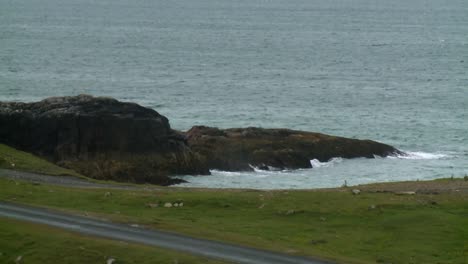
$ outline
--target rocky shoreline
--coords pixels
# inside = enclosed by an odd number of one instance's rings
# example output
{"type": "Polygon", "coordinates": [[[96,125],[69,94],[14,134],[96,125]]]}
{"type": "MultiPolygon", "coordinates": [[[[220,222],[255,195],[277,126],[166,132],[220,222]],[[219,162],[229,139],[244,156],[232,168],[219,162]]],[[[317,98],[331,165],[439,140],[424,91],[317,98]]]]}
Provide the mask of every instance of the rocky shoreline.
{"type": "Polygon", "coordinates": [[[285,129],[268,129],[252,127],[244,128],[220,129],[212,127],[196,126],[185,133],[190,147],[193,151],[206,158],[208,168],[226,171],[252,171],[253,167],[265,170],[312,168],[310,160],[316,159],[324,163],[334,157],[349,158],[357,158],[361,157],[370,158],[377,156],[384,157],[395,154],[402,154],[398,150],[391,146],[369,140],[362,140],[345,138],[310,132],[285,129]]]}
{"type": "Polygon", "coordinates": [[[343,138],[317,133],[285,129],[243,128],[221,129],[202,126],[195,126],[185,133],[171,129],[168,119],[154,110],[132,103],[118,101],[112,98],[80,95],[67,97],[52,97],[35,103],[0,102],[0,142],[24,151],[31,152],[57,164],[74,170],[92,178],[118,181],[167,185],[177,183],[177,179],[171,179],[170,175],[207,175],[210,169],[232,171],[246,171],[256,167],[263,169],[288,169],[311,168],[310,160],[315,159],[326,161],[334,157],[348,158],[384,156],[402,153],[394,147],[374,141],[343,138]]]}

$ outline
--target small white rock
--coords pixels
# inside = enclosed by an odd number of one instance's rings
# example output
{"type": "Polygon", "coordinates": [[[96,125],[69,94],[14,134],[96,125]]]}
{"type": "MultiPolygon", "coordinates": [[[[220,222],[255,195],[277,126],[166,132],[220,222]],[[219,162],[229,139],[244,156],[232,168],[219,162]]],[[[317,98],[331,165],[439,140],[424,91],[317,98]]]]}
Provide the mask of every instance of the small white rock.
{"type": "Polygon", "coordinates": [[[178,207],[180,205],[178,203],[174,203],[173,205],[174,207],[178,207]]]}
{"type": "Polygon", "coordinates": [[[294,210],[289,210],[284,214],[289,215],[291,215],[296,213],[296,211],[294,210]]]}
{"type": "Polygon", "coordinates": [[[172,203],[167,202],[167,203],[164,204],[164,207],[169,208],[173,207],[172,206],[172,203]]]}
{"type": "Polygon", "coordinates": [[[181,202],[180,204],[179,202],[179,207],[183,207],[184,204],[181,202]]]}
{"type": "Polygon", "coordinates": [[[149,203],[148,202],[147,207],[151,208],[155,208],[159,207],[159,203],[149,203]]]}
{"type": "Polygon", "coordinates": [[[417,193],[413,191],[401,191],[403,192],[398,192],[395,194],[400,195],[414,195],[417,193]]]}

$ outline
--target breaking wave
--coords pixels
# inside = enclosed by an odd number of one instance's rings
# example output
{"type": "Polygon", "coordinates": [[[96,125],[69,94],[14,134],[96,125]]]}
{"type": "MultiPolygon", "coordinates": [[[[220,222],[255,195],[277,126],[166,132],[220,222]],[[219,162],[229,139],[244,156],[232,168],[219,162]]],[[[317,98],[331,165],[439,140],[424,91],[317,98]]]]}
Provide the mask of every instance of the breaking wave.
{"type": "Polygon", "coordinates": [[[320,161],[316,159],[310,160],[310,165],[311,163],[312,168],[327,167],[329,167],[334,166],[334,165],[343,161],[343,158],[337,157],[335,158],[333,158],[326,162],[320,162],[320,161]]]}
{"type": "Polygon", "coordinates": [[[450,155],[439,153],[434,153],[420,152],[416,151],[416,152],[405,151],[404,154],[402,154],[395,156],[390,156],[389,158],[409,159],[412,160],[434,160],[448,158],[449,156],[450,155]]]}

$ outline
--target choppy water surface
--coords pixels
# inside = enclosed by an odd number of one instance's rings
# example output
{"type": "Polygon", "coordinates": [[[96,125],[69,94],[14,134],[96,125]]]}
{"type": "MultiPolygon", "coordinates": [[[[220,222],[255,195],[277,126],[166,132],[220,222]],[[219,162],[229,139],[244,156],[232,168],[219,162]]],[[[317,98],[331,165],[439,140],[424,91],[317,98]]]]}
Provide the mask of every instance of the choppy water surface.
{"type": "Polygon", "coordinates": [[[212,176],[186,177],[191,183],[187,186],[271,188],[305,188],[339,186],[346,180],[348,184],[383,181],[461,176],[468,173],[468,2],[463,0],[440,1],[436,0],[328,0],[251,0],[245,1],[211,0],[187,0],[173,1],[151,0],[78,0],[70,1],[48,0],[0,0],[0,100],[34,101],[50,96],[86,93],[110,96],[152,107],[169,118],[174,128],[184,130],[196,124],[224,127],[251,126],[284,127],[314,131],[349,137],[368,138],[388,143],[414,154],[407,158],[336,160],[309,170],[278,172],[231,173],[214,171],[212,176]]]}

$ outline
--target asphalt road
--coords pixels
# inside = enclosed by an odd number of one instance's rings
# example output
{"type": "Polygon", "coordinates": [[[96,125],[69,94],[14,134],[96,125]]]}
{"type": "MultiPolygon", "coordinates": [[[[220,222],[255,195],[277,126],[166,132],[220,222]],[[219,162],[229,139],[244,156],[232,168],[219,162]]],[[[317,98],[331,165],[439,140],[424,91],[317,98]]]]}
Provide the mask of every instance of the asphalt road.
{"type": "Polygon", "coordinates": [[[185,236],[168,232],[159,231],[113,223],[84,217],[71,215],[59,212],[7,203],[0,202],[0,217],[10,218],[42,224],[90,235],[130,242],[134,242],[164,248],[181,251],[186,253],[224,260],[236,263],[279,264],[318,264],[331,263],[325,261],[283,254],[224,243],[185,236]]]}

